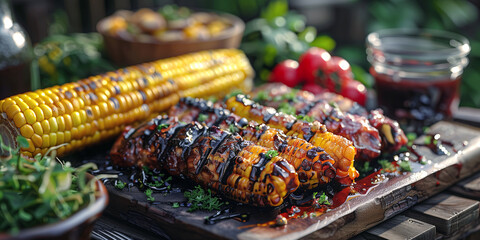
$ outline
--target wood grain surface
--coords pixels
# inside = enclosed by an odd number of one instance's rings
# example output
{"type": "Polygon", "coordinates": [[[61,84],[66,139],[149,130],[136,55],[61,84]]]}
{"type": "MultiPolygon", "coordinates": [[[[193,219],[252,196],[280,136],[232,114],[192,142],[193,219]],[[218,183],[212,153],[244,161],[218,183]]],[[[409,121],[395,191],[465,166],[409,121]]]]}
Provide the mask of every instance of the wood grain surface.
{"type": "Polygon", "coordinates": [[[381,240],[394,239],[401,239],[422,240],[435,239],[436,231],[435,225],[420,221],[416,219],[407,217],[403,215],[398,215],[388,221],[384,222],[373,228],[368,230],[363,234],[366,239],[377,239],[381,240]]]}
{"type": "MultiPolygon", "coordinates": [[[[118,220],[122,220],[140,227],[159,236],[168,236],[173,239],[197,239],[201,238],[234,239],[346,239],[354,236],[378,224],[403,212],[414,205],[442,191],[464,178],[471,175],[480,170],[480,130],[451,122],[440,122],[430,128],[430,133],[440,133],[443,140],[454,143],[458,152],[449,156],[440,156],[433,154],[431,150],[425,147],[419,147],[417,151],[427,158],[429,164],[412,163],[412,172],[399,175],[392,177],[373,188],[365,195],[352,195],[344,204],[317,217],[291,219],[285,227],[266,227],[254,226],[274,219],[280,209],[241,207],[235,210],[241,212],[247,212],[251,214],[250,220],[245,223],[231,219],[212,225],[204,225],[204,217],[214,214],[211,212],[199,212],[189,213],[185,207],[173,208],[171,203],[184,201],[183,192],[173,192],[165,195],[160,193],[153,195],[157,201],[155,205],[147,202],[145,194],[134,188],[119,190],[110,185],[109,189],[111,198],[110,205],[106,213],[118,220]]],[[[106,156],[106,152],[92,152],[74,156],[85,161],[102,161],[106,156]]],[[[420,143],[424,142],[424,136],[416,140],[420,143]]],[[[452,153],[452,148],[447,147],[452,153]]]]}

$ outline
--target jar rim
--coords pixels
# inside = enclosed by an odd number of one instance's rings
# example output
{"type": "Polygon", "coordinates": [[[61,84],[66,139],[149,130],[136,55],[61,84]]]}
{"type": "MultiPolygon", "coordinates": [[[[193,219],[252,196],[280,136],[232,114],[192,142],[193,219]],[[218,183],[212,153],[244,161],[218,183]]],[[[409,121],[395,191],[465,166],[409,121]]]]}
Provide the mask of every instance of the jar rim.
{"type": "Polygon", "coordinates": [[[469,54],[471,48],[468,39],[462,35],[447,31],[430,29],[414,29],[399,28],[395,29],[384,29],[369,33],[366,39],[367,47],[384,52],[384,54],[389,54],[399,56],[427,56],[433,58],[460,57],[464,57],[469,54]]]}

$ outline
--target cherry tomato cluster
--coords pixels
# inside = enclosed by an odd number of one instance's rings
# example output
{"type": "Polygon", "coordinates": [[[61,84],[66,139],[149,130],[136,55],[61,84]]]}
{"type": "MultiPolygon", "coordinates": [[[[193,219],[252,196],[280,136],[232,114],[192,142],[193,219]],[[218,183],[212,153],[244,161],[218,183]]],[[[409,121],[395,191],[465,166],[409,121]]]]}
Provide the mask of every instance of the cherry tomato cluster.
{"type": "Polygon", "coordinates": [[[336,93],[353,100],[364,106],[367,98],[367,91],[365,86],[361,83],[353,79],[353,76],[350,65],[345,59],[337,56],[331,56],[328,51],[316,47],[312,47],[300,56],[299,61],[288,59],[276,65],[271,74],[269,80],[271,82],[280,82],[290,87],[295,87],[303,83],[303,89],[311,92],[317,94],[327,91],[336,93]]]}

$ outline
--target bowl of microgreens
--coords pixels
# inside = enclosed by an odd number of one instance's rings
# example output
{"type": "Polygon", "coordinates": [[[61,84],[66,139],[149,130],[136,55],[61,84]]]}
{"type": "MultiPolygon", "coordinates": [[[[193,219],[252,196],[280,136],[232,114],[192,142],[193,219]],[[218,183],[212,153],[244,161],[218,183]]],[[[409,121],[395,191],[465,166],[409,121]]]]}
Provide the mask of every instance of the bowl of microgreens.
{"type": "Polygon", "coordinates": [[[38,155],[33,158],[25,157],[18,152],[20,147],[28,147],[28,143],[24,137],[17,137],[18,148],[14,149],[4,144],[0,137],[0,240],[7,239],[89,239],[94,222],[101,214],[108,204],[108,193],[102,182],[88,173],[87,170],[97,168],[94,164],[88,163],[76,168],[72,167],[69,162],[63,162],[56,158],[56,149],[52,148],[43,156],[38,155]]]}

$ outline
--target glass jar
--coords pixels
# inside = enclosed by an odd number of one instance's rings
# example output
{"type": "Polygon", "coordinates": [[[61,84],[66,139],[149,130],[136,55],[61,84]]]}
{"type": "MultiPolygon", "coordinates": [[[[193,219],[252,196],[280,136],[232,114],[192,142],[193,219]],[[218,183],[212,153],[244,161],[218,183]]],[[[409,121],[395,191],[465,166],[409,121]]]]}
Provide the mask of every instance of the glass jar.
{"type": "Polygon", "coordinates": [[[388,115],[398,119],[421,121],[425,125],[430,124],[442,119],[450,118],[458,107],[461,77],[464,69],[468,63],[467,55],[470,51],[469,41],[465,37],[449,32],[434,30],[397,29],[388,29],[370,33],[367,37],[367,58],[371,65],[370,72],[375,79],[378,104],[388,115]]]}
{"type": "Polygon", "coordinates": [[[0,0],[0,99],[30,90],[30,66],[32,55],[30,40],[22,27],[15,22],[12,16],[8,0],[0,0]]]}

